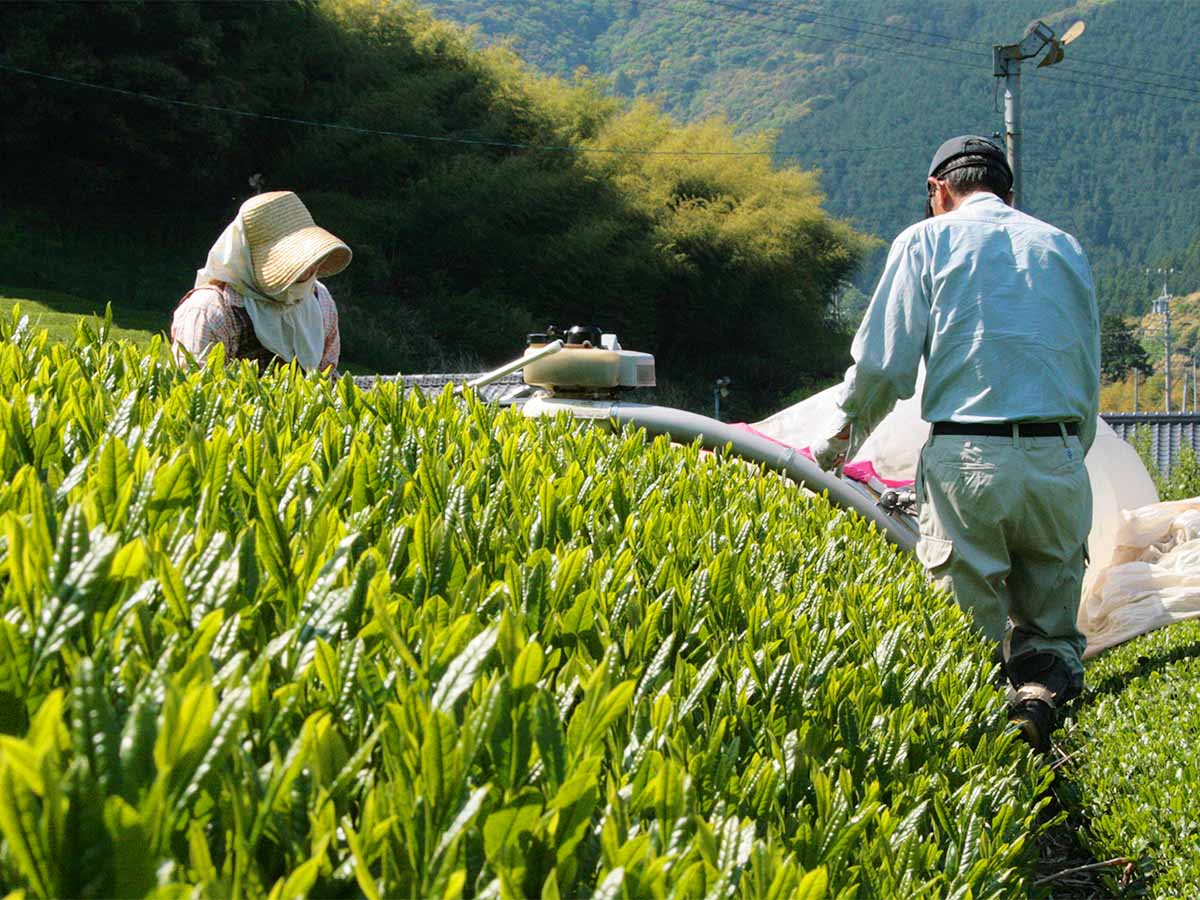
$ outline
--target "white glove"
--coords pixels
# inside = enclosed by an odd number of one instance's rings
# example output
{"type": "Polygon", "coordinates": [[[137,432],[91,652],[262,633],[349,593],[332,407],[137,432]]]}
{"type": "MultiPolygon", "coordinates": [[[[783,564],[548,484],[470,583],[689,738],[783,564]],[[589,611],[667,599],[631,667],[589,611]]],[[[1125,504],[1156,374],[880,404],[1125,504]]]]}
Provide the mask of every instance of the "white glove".
{"type": "Polygon", "coordinates": [[[828,471],[839,471],[844,463],[849,444],[849,437],[839,434],[817,440],[810,448],[815,462],[821,469],[828,471]]]}

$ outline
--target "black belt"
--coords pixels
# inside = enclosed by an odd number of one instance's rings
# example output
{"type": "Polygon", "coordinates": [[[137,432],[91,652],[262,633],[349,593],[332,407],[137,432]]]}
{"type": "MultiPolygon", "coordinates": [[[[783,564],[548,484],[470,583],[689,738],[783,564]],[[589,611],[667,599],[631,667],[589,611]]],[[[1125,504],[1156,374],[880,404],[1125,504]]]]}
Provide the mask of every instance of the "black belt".
{"type": "Polygon", "coordinates": [[[1051,437],[1060,436],[1064,427],[1068,435],[1077,437],[1080,428],[1076,422],[1056,423],[975,423],[938,422],[933,424],[931,432],[935,435],[968,435],[1012,437],[1014,424],[1020,437],[1051,437]]]}

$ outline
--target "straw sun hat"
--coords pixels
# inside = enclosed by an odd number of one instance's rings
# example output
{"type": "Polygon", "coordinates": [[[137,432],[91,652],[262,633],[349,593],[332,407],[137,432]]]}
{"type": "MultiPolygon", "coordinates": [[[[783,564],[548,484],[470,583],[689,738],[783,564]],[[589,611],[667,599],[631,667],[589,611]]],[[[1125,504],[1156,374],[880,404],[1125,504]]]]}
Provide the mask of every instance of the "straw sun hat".
{"type": "Polygon", "coordinates": [[[279,294],[315,263],[319,264],[317,276],[327,277],[341,272],[350,262],[353,254],[347,244],[324,229],[316,226],[310,213],[294,192],[281,191],[261,194],[245,202],[241,208],[241,212],[254,275],[259,288],[269,295],[279,294]]]}

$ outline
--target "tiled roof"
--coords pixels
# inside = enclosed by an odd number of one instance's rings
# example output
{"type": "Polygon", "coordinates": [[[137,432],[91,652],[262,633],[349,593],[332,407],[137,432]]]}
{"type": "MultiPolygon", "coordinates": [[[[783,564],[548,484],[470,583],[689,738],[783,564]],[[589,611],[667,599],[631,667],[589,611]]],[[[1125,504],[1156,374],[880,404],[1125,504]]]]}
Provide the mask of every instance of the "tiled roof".
{"type": "Polygon", "coordinates": [[[1162,477],[1167,477],[1180,460],[1185,447],[1190,447],[1193,451],[1200,452],[1200,416],[1194,413],[1102,413],[1101,416],[1121,438],[1131,443],[1141,428],[1148,432],[1151,455],[1162,477]]]}

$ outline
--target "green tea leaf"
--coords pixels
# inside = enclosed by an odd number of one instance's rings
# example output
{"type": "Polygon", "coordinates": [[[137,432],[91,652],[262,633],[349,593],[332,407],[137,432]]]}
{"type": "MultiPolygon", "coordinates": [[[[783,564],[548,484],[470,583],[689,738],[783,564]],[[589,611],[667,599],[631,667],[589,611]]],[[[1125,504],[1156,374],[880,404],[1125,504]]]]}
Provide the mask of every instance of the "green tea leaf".
{"type": "Polygon", "coordinates": [[[431,699],[431,704],[434,709],[449,713],[459,698],[473,686],[480,668],[495,645],[498,632],[494,625],[486,629],[476,636],[450,664],[438,684],[431,699]]]}

